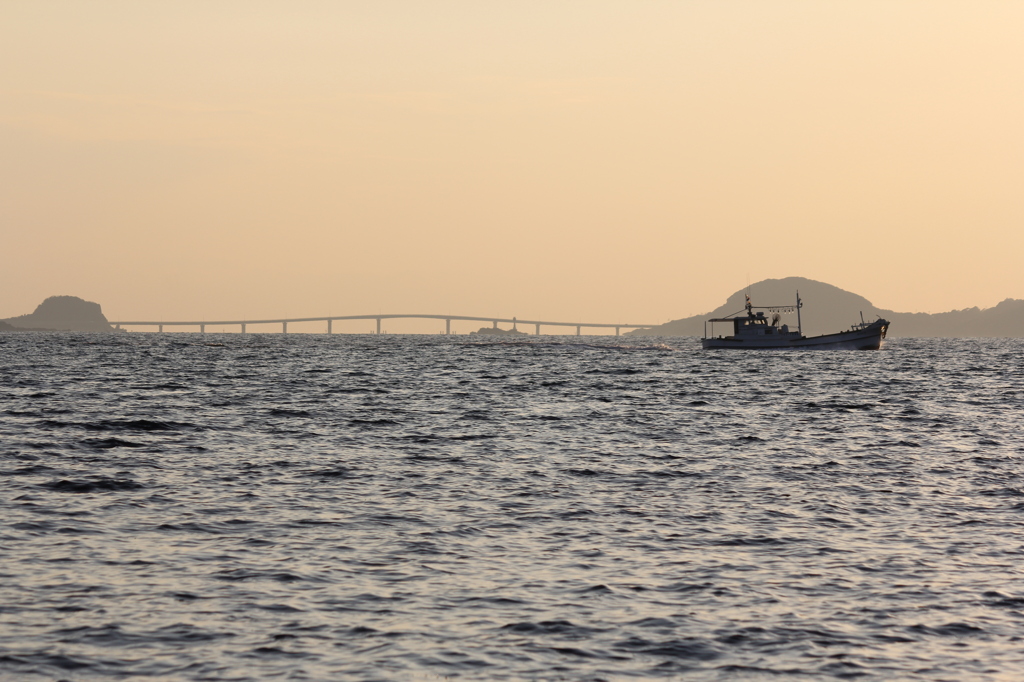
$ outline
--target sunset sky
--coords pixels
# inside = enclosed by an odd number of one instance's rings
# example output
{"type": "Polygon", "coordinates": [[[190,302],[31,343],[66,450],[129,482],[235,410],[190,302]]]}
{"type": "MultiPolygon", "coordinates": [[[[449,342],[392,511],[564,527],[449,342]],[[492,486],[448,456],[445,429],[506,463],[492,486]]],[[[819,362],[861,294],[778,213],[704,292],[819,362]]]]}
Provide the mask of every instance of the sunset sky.
{"type": "MultiPolygon", "coordinates": [[[[829,282],[893,310],[937,312],[1024,297],[1024,2],[619,1],[501,2],[111,2],[6,2],[0,10],[0,318],[27,313],[47,296],[66,293],[99,302],[110,319],[208,319],[407,312],[656,323],[712,310],[749,281],[796,275],[829,282]]],[[[431,331],[438,325],[411,322],[393,331],[431,331]]]]}

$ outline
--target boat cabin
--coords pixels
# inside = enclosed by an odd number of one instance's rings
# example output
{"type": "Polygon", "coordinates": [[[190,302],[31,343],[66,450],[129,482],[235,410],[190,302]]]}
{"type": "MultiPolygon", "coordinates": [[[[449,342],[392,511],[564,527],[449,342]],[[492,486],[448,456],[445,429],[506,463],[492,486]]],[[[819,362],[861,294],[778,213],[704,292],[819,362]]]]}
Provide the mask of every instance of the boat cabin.
{"type": "Polygon", "coordinates": [[[733,336],[762,336],[782,334],[789,334],[789,327],[785,324],[778,326],[779,320],[777,316],[770,320],[761,310],[756,313],[751,313],[744,317],[719,318],[708,320],[708,322],[728,322],[733,324],[733,336]]]}
{"type": "Polygon", "coordinates": [[[789,333],[788,325],[782,325],[781,330],[777,325],[778,319],[773,320],[770,324],[768,319],[761,310],[755,314],[744,318],[733,318],[734,330],[734,335],[768,335],[780,333],[787,334],[789,333]]]}
{"type": "Polygon", "coordinates": [[[772,306],[765,309],[773,313],[770,319],[762,310],[756,310],[747,295],[745,305],[745,316],[742,312],[723,318],[708,319],[705,325],[705,339],[713,338],[714,323],[731,323],[734,332],[729,338],[737,341],[750,340],[765,337],[765,341],[782,342],[802,338],[802,331],[799,324],[799,312],[802,304],[797,293],[796,306],[772,306]],[[787,324],[780,324],[782,312],[795,312],[798,316],[798,330],[791,332],[787,324]],[[708,331],[709,323],[712,333],[709,338],[708,331]]]}

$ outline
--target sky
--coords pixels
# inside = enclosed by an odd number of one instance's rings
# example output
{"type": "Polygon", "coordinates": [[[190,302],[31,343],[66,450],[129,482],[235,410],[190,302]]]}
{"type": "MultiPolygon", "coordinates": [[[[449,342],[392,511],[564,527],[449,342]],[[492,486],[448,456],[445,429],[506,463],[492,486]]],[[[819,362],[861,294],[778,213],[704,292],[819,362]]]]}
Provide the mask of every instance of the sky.
{"type": "MultiPolygon", "coordinates": [[[[29,312],[48,295],[70,294],[101,303],[108,319],[225,319],[388,313],[429,313],[653,324],[710,311],[748,283],[795,275],[828,282],[898,312],[939,312],[1024,297],[1024,39],[1024,2],[678,0],[215,2],[39,2],[0,2],[0,318],[29,312]]],[[[391,331],[432,331],[437,322],[392,322],[391,331]]]]}

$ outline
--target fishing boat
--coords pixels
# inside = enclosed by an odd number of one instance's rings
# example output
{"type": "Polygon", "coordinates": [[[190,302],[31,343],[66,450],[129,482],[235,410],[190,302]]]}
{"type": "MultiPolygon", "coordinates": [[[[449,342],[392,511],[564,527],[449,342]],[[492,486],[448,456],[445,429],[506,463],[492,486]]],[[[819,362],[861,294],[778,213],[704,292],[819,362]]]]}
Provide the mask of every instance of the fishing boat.
{"type": "Polygon", "coordinates": [[[803,303],[797,291],[795,306],[774,306],[757,308],[752,305],[749,295],[746,296],[745,310],[722,318],[707,319],[702,345],[704,349],[734,348],[739,349],[771,349],[790,348],[834,350],[876,350],[880,348],[890,322],[880,318],[872,322],[865,322],[861,312],[861,322],[853,325],[846,331],[810,337],[803,336],[800,312],[803,303]],[[780,324],[782,313],[797,313],[798,330],[792,331],[787,324],[780,324]],[[714,336],[714,323],[726,323],[731,325],[732,336],[714,336]],[[771,314],[770,319],[764,312],[771,314]]]}

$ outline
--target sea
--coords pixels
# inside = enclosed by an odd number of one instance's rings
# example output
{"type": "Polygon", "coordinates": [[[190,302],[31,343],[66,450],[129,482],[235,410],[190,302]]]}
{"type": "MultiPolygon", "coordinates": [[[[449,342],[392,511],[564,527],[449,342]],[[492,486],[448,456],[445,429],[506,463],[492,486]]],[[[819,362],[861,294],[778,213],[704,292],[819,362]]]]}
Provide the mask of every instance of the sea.
{"type": "Polygon", "coordinates": [[[880,351],[703,351],[695,338],[135,333],[6,333],[0,344],[0,680],[649,680],[1024,680],[1024,339],[889,339],[880,351]]]}

